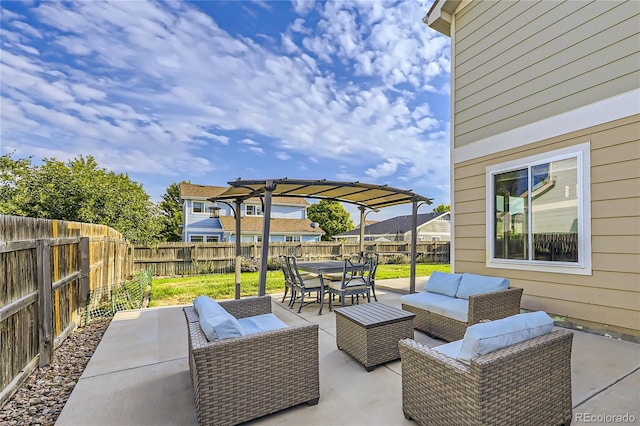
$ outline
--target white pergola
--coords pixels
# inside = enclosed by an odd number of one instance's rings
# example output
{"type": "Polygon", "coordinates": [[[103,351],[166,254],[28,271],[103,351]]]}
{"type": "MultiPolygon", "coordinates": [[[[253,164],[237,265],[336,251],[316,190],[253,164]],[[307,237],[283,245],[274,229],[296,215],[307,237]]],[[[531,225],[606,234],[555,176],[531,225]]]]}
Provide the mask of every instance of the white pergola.
{"type": "Polygon", "coordinates": [[[263,213],[264,217],[262,243],[259,289],[259,296],[265,295],[266,289],[266,279],[271,213],[272,196],[307,198],[312,199],[328,199],[357,205],[360,212],[360,252],[364,252],[364,221],[367,210],[376,211],[382,208],[409,203],[412,204],[410,293],[415,293],[417,232],[417,215],[418,207],[422,204],[432,204],[433,199],[419,195],[411,191],[395,188],[385,185],[378,185],[355,182],[345,182],[322,180],[300,180],[284,178],[280,179],[256,180],[245,180],[239,179],[227,183],[231,186],[227,190],[210,200],[214,202],[221,202],[231,206],[234,212],[236,228],[235,293],[236,300],[240,297],[241,233],[241,221],[240,210],[242,202],[250,198],[259,197],[263,204],[263,213]]]}

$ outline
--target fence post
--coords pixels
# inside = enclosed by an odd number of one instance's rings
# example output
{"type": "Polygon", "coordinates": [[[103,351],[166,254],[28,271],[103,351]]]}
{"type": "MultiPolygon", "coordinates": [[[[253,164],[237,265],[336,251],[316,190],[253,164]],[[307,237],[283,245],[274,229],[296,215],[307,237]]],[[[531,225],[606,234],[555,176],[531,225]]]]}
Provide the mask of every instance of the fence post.
{"type": "Polygon", "coordinates": [[[103,240],[104,242],[103,258],[102,267],[102,276],[103,274],[102,288],[109,288],[109,270],[110,238],[106,235],[103,240]]]}
{"type": "Polygon", "coordinates": [[[90,268],[89,249],[89,237],[82,237],[80,243],[80,273],[80,306],[85,307],[87,303],[89,294],[89,272],[90,268]]]}
{"type": "Polygon", "coordinates": [[[49,366],[53,353],[53,347],[52,324],[53,320],[52,299],[51,255],[49,241],[41,239],[37,241],[38,275],[39,322],[39,367],[49,366]]]}

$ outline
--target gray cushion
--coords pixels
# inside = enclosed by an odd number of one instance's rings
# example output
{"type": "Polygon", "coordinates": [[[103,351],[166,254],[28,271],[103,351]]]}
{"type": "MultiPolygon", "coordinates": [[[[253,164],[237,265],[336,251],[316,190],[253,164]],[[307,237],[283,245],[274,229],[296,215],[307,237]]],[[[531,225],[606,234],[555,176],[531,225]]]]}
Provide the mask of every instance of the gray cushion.
{"type": "Polygon", "coordinates": [[[310,288],[319,288],[321,287],[321,283],[319,278],[311,278],[307,279],[303,278],[304,287],[309,289],[310,288]]]}
{"type": "Polygon", "coordinates": [[[226,311],[223,307],[219,305],[216,301],[207,296],[201,295],[194,299],[193,304],[195,309],[199,316],[199,317],[208,316],[220,313],[225,313],[226,311]]]}
{"type": "Polygon", "coordinates": [[[437,293],[423,292],[418,293],[402,295],[400,299],[402,304],[408,305],[420,309],[425,310],[429,310],[430,305],[436,302],[443,301],[451,299],[450,297],[437,293]]]}
{"type": "Polygon", "coordinates": [[[451,358],[456,359],[460,351],[463,342],[461,339],[456,341],[452,342],[434,347],[432,349],[446,355],[451,358]]]}
{"type": "Polygon", "coordinates": [[[264,314],[255,316],[242,318],[238,320],[245,334],[248,335],[285,328],[288,326],[271,312],[267,314],[264,314]]]}
{"type": "Polygon", "coordinates": [[[448,296],[455,297],[461,280],[463,275],[462,274],[446,273],[434,271],[429,278],[425,285],[425,291],[428,292],[442,294],[448,296]]]}
{"type": "Polygon", "coordinates": [[[238,320],[229,313],[214,300],[206,296],[202,295],[194,299],[194,308],[198,313],[200,326],[208,341],[213,341],[242,336],[244,332],[238,320]]]}
{"type": "Polygon", "coordinates": [[[484,323],[475,324],[467,328],[460,351],[457,357],[461,362],[470,363],[470,360],[480,355],[484,355],[526,340],[549,333],[552,329],[553,325],[553,320],[544,311],[534,312],[514,315],[509,317],[484,323]]]}
{"type": "Polygon", "coordinates": [[[468,322],[468,309],[469,303],[467,299],[448,298],[448,300],[444,300],[431,303],[428,308],[429,312],[436,314],[459,321],[466,323],[468,322]]]}
{"type": "Polygon", "coordinates": [[[468,299],[472,295],[497,291],[506,290],[509,286],[509,282],[506,278],[464,273],[461,280],[455,297],[464,299],[468,299]]]}
{"type": "Polygon", "coordinates": [[[237,319],[228,313],[224,314],[220,314],[204,317],[200,317],[199,324],[208,341],[216,341],[230,338],[239,337],[245,335],[243,330],[237,319]]]}

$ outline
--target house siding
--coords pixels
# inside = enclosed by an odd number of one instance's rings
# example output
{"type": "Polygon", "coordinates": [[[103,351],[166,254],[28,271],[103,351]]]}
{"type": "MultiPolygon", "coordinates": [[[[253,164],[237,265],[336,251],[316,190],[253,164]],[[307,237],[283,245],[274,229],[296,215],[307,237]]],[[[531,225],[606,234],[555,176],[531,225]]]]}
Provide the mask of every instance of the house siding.
{"type": "Polygon", "coordinates": [[[640,1],[609,1],[575,2],[540,1],[536,2],[470,2],[455,14],[455,54],[454,91],[454,146],[458,148],[476,141],[554,116],[567,111],[636,89],[640,78],[640,45],[637,41],[640,34],[640,1]]]}
{"type": "Polygon", "coordinates": [[[470,272],[489,275],[500,275],[509,278],[512,286],[524,288],[523,309],[542,310],[568,321],[601,330],[615,331],[638,339],[640,335],[640,286],[637,281],[640,271],[640,114],[629,117],[501,152],[458,163],[454,167],[454,190],[453,197],[455,209],[454,233],[455,237],[453,269],[458,272],[470,272]],[[592,275],[588,276],[494,268],[487,268],[486,235],[486,168],[493,165],[580,144],[590,142],[591,174],[591,245],[592,275]]]}

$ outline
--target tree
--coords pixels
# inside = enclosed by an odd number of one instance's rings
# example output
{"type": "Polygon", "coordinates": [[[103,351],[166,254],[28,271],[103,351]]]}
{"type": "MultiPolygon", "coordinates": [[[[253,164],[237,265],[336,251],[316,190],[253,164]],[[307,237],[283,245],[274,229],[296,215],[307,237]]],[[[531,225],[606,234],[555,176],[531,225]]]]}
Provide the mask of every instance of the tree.
{"type": "Polygon", "coordinates": [[[449,212],[450,210],[450,205],[442,204],[437,206],[431,210],[435,213],[449,212]]]}
{"type": "Polygon", "coordinates": [[[180,183],[173,183],[167,187],[166,193],[162,196],[162,201],[159,202],[158,207],[160,211],[160,220],[162,228],[159,235],[161,241],[177,242],[181,241],[181,237],[179,227],[183,221],[183,212],[180,203],[180,185],[182,183],[190,183],[187,181],[183,181],[180,183]]]}
{"type": "Polygon", "coordinates": [[[13,160],[10,153],[0,156],[0,214],[25,215],[20,206],[24,203],[26,179],[28,178],[31,160],[28,158],[17,160],[13,160]]]}
{"type": "Polygon", "coordinates": [[[308,218],[314,222],[317,222],[325,233],[322,238],[324,241],[330,241],[334,235],[354,229],[354,225],[349,214],[339,201],[331,200],[321,200],[319,203],[311,205],[307,210],[308,218]]]}
{"type": "Polygon", "coordinates": [[[29,159],[13,160],[8,156],[4,156],[0,159],[1,189],[2,213],[25,216],[100,224],[110,226],[121,233],[132,242],[147,243],[154,241],[160,229],[157,209],[141,185],[132,181],[127,174],[118,174],[99,167],[92,155],[85,158],[81,156],[66,163],[53,159],[44,159],[42,165],[34,166],[29,159]]]}

